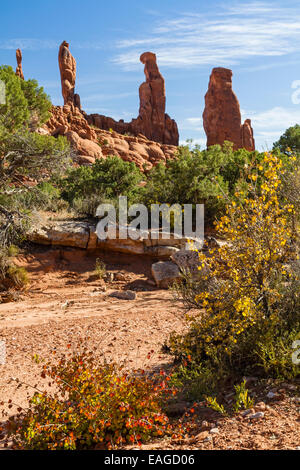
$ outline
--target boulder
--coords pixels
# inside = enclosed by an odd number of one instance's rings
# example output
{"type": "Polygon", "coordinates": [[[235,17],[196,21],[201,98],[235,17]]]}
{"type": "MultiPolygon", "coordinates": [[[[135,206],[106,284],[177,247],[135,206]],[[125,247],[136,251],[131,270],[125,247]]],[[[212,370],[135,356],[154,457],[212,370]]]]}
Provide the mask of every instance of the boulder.
{"type": "Polygon", "coordinates": [[[208,266],[200,267],[202,264],[199,259],[199,255],[197,251],[189,250],[181,250],[174,253],[171,257],[172,261],[176,264],[182,273],[190,273],[193,278],[198,277],[201,275],[205,275],[209,274],[209,270],[208,266]]]}
{"type": "Polygon", "coordinates": [[[91,164],[95,163],[95,158],[90,156],[84,155],[78,155],[75,159],[77,164],[84,166],[84,165],[86,166],[93,165],[91,164]]]}
{"type": "Polygon", "coordinates": [[[73,131],[68,131],[70,132],[67,132],[66,136],[69,141],[76,150],[78,154],[83,156],[93,158],[93,159],[102,158],[103,156],[101,148],[97,143],[87,139],[80,137],[77,133],[73,131]]]}
{"type": "Polygon", "coordinates": [[[149,247],[147,250],[148,254],[149,254],[156,257],[164,258],[168,258],[180,250],[178,248],[174,246],[152,246],[154,247],[149,247]]]}
{"type": "Polygon", "coordinates": [[[81,248],[87,248],[89,237],[89,227],[87,223],[78,221],[74,221],[50,221],[43,224],[34,224],[27,236],[28,239],[33,242],[44,245],[53,245],[74,247],[81,248]]]}
{"type": "Polygon", "coordinates": [[[111,297],[113,297],[122,300],[135,300],[137,295],[135,291],[128,290],[126,291],[115,291],[108,295],[111,297]]]}
{"type": "Polygon", "coordinates": [[[170,261],[160,261],[153,264],[151,268],[151,271],[157,287],[163,288],[167,288],[173,284],[181,278],[180,273],[178,266],[174,263],[170,261]]]}

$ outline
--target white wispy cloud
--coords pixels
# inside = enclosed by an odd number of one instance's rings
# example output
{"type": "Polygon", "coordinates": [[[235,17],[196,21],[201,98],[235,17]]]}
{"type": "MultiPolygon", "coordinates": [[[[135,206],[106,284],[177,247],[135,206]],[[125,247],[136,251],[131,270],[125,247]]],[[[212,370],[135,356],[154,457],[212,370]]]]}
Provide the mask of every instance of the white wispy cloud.
{"type": "Polygon", "coordinates": [[[262,148],[272,148],[273,143],[283,134],[286,129],[296,124],[300,124],[300,106],[286,108],[277,106],[270,109],[259,112],[247,111],[242,111],[242,119],[250,118],[254,129],[254,136],[256,140],[256,146],[259,151],[262,148]]]}
{"type": "Polygon", "coordinates": [[[274,131],[284,131],[288,127],[300,122],[300,106],[295,106],[294,108],[274,107],[268,110],[260,112],[243,111],[241,116],[245,119],[246,117],[250,118],[258,133],[259,132],[264,131],[271,128],[274,131]]]}
{"type": "Polygon", "coordinates": [[[117,42],[116,47],[126,50],[112,59],[116,63],[120,64],[129,70],[139,66],[139,57],[141,53],[152,48],[157,54],[160,65],[171,67],[189,67],[203,65],[221,65],[226,66],[240,63],[252,57],[275,57],[284,56],[298,50],[300,45],[300,10],[286,5],[278,5],[268,2],[248,2],[241,5],[238,1],[236,5],[230,6],[225,4],[218,14],[209,10],[203,14],[185,12],[174,18],[158,19],[154,26],[141,37],[132,37],[117,42]]]}
{"type": "MultiPolygon", "coordinates": [[[[200,149],[205,149],[206,147],[206,138],[204,137],[202,138],[200,138],[192,139],[191,146],[198,145],[202,148],[200,149]]],[[[180,140],[179,143],[179,145],[186,145],[191,143],[186,141],[188,140],[180,140]]]]}
{"type": "Polygon", "coordinates": [[[19,48],[23,50],[32,50],[51,49],[55,49],[59,47],[59,42],[52,40],[45,40],[30,38],[15,38],[11,39],[5,40],[0,41],[0,50],[13,50],[19,48]]]}
{"type": "MultiPolygon", "coordinates": [[[[0,50],[13,50],[19,48],[23,50],[33,50],[54,49],[58,49],[63,40],[42,39],[32,38],[13,38],[5,40],[0,40],[0,50]]],[[[108,48],[108,45],[102,42],[92,41],[73,41],[70,45],[72,49],[76,50],[80,49],[89,50],[103,50],[108,48]]]]}
{"type": "Polygon", "coordinates": [[[201,121],[202,123],[202,118],[198,117],[190,117],[192,118],[187,118],[186,121],[192,124],[196,124],[196,125],[200,123],[201,121]]]}

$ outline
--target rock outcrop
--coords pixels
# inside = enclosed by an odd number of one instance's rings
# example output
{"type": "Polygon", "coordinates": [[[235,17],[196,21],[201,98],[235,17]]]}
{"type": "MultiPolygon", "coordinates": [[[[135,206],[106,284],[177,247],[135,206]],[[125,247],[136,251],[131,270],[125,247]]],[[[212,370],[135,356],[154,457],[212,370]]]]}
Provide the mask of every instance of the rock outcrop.
{"type": "Polygon", "coordinates": [[[176,122],[165,113],[166,101],[165,83],[164,79],[159,71],[156,61],[156,55],[151,52],[144,52],[140,58],[141,62],[145,65],[144,69],[146,80],[139,88],[140,105],[139,112],[139,116],[127,124],[124,120],[116,121],[112,118],[97,114],[92,114],[86,117],[89,122],[99,128],[107,130],[112,129],[119,133],[129,133],[135,136],[141,134],[145,136],[150,140],[163,144],[178,145],[179,139],[179,135],[176,122]]]}
{"type": "MultiPolygon", "coordinates": [[[[117,237],[109,237],[109,232],[106,240],[100,240],[97,235],[97,227],[93,223],[86,221],[70,220],[49,220],[39,214],[39,218],[34,221],[27,235],[29,240],[38,244],[55,246],[59,246],[83,248],[89,250],[99,250],[103,251],[142,255],[153,257],[168,258],[184,250],[190,238],[183,237],[180,239],[176,238],[171,234],[161,233],[158,239],[151,238],[150,231],[147,231],[137,239],[126,238],[121,240],[118,236],[118,226],[116,232],[117,237]]],[[[174,263],[179,265],[177,258],[174,258],[174,263]]]]}
{"type": "Polygon", "coordinates": [[[242,138],[241,144],[242,148],[244,148],[247,150],[251,151],[255,150],[255,142],[254,137],[253,130],[251,126],[251,120],[247,118],[242,126],[242,135],[241,140],[242,138]]]}
{"type": "Polygon", "coordinates": [[[63,41],[59,49],[58,59],[61,78],[62,93],[64,100],[64,105],[73,105],[81,109],[79,94],[75,94],[76,70],[76,60],[72,55],[69,49],[69,44],[65,41],[63,41]]]}
{"type": "Polygon", "coordinates": [[[76,62],[69,50],[69,44],[64,41],[61,45],[59,51],[59,65],[64,103],[64,107],[52,106],[50,119],[38,132],[54,136],[65,135],[75,150],[75,163],[86,165],[94,163],[97,158],[104,158],[108,156],[117,156],[126,161],[133,162],[143,171],[148,170],[158,163],[174,157],[177,150],[178,138],[177,124],[165,113],[165,91],[164,80],[157,67],[155,54],[145,53],[140,57],[145,66],[146,82],[140,88],[141,107],[139,117],[130,123],[122,121],[116,122],[111,118],[99,115],[87,115],[81,108],[79,95],[75,94],[76,68],[76,62]]]}
{"type": "Polygon", "coordinates": [[[176,123],[165,113],[166,103],[165,83],[164,79],[159,71],[156,61],[156,55],[151,52],[146,52],[141,55],[140,60],[145,66],[144,70],[146,81],[141,85],[139,90],[140,104],[139,114],[138,118],[131,123],[133,130],[137,133],[141,133],[150,139],[158,142],[177,145],[179,137],[176,123]]]}
{"type": "Polygon", "coordinates": [[[16,51],[16,55],[17,65],[16,72],[15,72],[17,76],[18,76],[23,80],[24,80],[24,76],[22,68],[22,53],[20,49],[17,49],[16,51]]]}
{"type": "Polygon", "coordinates": [[[205,96],[205,108],[203,114],[203,123],[207,138],[207,147],[217,144],[222,145],[225,140],[233,142],[235,149],[244,148],[250,151],[255,150],[255,143],[250,119],[248,119],[242,124],[241,119],[240,106],[237,98],[232,89],[232,70],[219,67],[212,70],[209,83],[208,90],[205,96]]]}
{"type": "Polygon", "coordinates": [[[54,136],[63,135],[67,137],[75,151],[75,162],[87,165],[94,163],[97,158],[105,158],[108,156],[117,156],[126,161],[133,162],[143,171],[150,169],[158,163],[161,162],[165,163],[168,159],[173,159],[177,151],[177,147],[158,143],[147,139],[144,135],[140,134],[137,136],[123,135],[113,131],[108,131],[90,126],[81,111],[73,105],[66,105],[62,107],[53,106],[50,119],[42,128],[37,131],[43,134],[46,133],[54,136]]]}

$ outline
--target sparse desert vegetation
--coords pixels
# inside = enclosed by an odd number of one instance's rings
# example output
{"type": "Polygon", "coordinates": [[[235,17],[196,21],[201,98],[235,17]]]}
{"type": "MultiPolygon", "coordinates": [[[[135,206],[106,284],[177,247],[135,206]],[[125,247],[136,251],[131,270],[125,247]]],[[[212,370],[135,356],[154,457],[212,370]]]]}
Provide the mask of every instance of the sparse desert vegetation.
{"type": "MultiPolygon", "coordinates": [[[[17,51],[18,69],[0,65],[0,79],[5,85],[5,99],[0,108],[0,448],[15,450],[65,450],[168,449],[172,450],[265,449],[299,449],[300,239],[300,125],[290,126],[268,151],[255,150],[254,133],[249,118],[242,123],[239,103],[232,89],[232,71],[221,67],[213,68],[205,100],[204,125],[209,145],[204,149],[190,141],[180,146],[177,124],[166,112],[165,81],[158,68],[159,61],[153,52],[145,52],[140,59],[145,68],[145,81],[140,88],[140,108],[138,117],[128,122],[85,112],[75,91],[76,63],[65,40],[58,51],[64,106],[53,106],[49,97],[35,79],[24,80],[21,51],[17,51]],[[191,229],[196,227],[196,207],[204,204],[204,241],[193,250],[185,250],[186,234],[176,238],[174,211],[170,220],[170,232],[149,225],[134,238],[120,236],[123,230],[141,228],[141,204],[148,215],[154,204],[180,205],[180,216],[184,217],[187,203],[192,208],[191,229]],[[123,195],[132,209],[127,221],[107,227],[107,238],[100,239],[96,225],[106,217],[110,207],[120,217],[119,199],[123,195]],[[102,215],[96,213],[100,204],[106,205],[102,215]]],[[[159,212],[159,223],[164,221],[164,214],[159,212]]]]}

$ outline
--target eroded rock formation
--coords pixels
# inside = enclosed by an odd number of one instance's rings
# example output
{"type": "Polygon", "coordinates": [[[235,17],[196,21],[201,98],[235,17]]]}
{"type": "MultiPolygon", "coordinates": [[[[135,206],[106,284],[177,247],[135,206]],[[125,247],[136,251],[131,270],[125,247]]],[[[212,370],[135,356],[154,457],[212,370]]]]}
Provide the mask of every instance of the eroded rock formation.
{"type": "Polygon", "coordinates": [[[59,51],[59,64],[64,102],[64,107],[53,106],[50,119],[38,132],[55,136],[62,135],[66,136],[74,150],[75,160],[78,164],[89,165],[94,163],[96,159],[108,156],[118,156],[126,161],[134,162],[143,171],[149,169],[158,163],[174,157],[178,147],[170,143],[178,143],[178,132],[176,123],[165,114],[165,93],[164,80],[157,67],[155,54],[145,53],[140,57],[145,66],[146,82],[141,85],[140,90],[141,105],[139,117],[130,123],[122,121],[116,122],[111,118],[99,115],[88,115],[81,109],[79,96],[75,94],[76,68],[76,62],[69,50],[69,44],[64,41],[61,45],[59,51]]]}
{"type": "Polygon", "coordinates": [[[178,145],[178,131],[176,123],[165,113],[166,103],[165,83],[164,79],[159,71],[156,61],[156,55],[151,52],[146,52],[141,55],[140,60],[145,66],[144,70],[146,81],[142,83],[139,89],[140,105],[138,118],[132,121],[132,127],[135,131],[143,134],[150,139],[158,142],[178,145]]]}
{"type": "Polygon", "coordinates": [[[156,55],[151,52],[144,52],[140,58],[141,62],[145,65],[144,69],[146,80],[139,88],[140,105],[138,117],[127,123],[122,120],[116,121],[112,118],[97,114],[87,116],[88,121],[99,128],[107,130],[112,129],[120,133],[129,133],[135,135],[142,134],[150,140],[164,144],[174,145],[178,145],[179,137],[178,130],[176,122],[165,113],[166,103],[165,83],[164,79],[159,71],[156,61],[156,55]]]}
{"type": "Polygon", "coordinates": [[[74,220],[49,220],[46,216],[40,215],[33,219],[30,227],[27,233],[28,239],[33,242],[44,245],[60,246],[82,248],[89,250],[100,249],[104,251],[117,252],[170,259],[170,255],[174,263],[182,270],[183,266],[182,257],[190,259],[188,263],[184,263],[190,271],[199,273],[199,256],[196,256],[196,251],[183,251],[191,237],[174,238],[172,234],[165,232],[161,232],[158,239],[151,237],[151,230],[146,231],[136,240],[129,237],[126,239],[119,238],[119,226],[115,225],[116,233],[110,237],[108,230],[106,240],[99,240],[97,233],[97,226],[91,222],[74,220]]]}
{"type": "Polygon", "coordinates": [[[51,117],[49,121],[37,132],[46,133],[54,136],[65,135],[76,152],[75,161],[80,164],[88,165],[94,163],[97,158],[104,158],[115,155],[126,161],[132,161],[143,171],[150,168],[160,162],[165,162],[169,159],[173,158],[178,147],[151,141],[141,134],[137,136],[119,134],[115,131],[109,131],[91,127],[80,110],[72,105],[66,105],[62,107],[58,106],[52,106],[51,117]]]}
{"type": "Polygon", "coordinates": [[[219,67],[212,70],[209,83],[208,90],[205,96],[205,108],[203,114],[203,123],[207,138],[207,147],[217,144],[222,145],[225,140],[233,142],[235,149],[244,148],[250,151],[255,150],[255,143],[250,119],[246,119],[243,125],[241,121],[240,105],[236,96],[232,89],[232,70],[219,67]]]}
{"type": "Polygon", "coordinates": [[[62,88],[62,93],[65,105],[79,108],[89,124],[103,130],[113,130],[118,133],[123,134],[129,134],[133,136],[143,135],[150,140],[163,144],[174,145],[178,145],[179,137],[178,130],[176,122],[165,113],[166,101],[165,84],[164,79],[160,73],[156,61],[156,55],[151,52],[146,52],[140,56],[140,60],[145,65],[144,72],[145,70],[146,81],[141,85],[139,90],[140,102],[139,116],[128,123],[123,120],[117,121],[110,117],[98,114],[87,115],[81,108],[80,99],[79,95],[75,93],[76,69],[76,62],[69,49],[69,44],[64,40],[59,49],[59,64],[62,88]]]}
{"type": "Polygon", "coordinates": [[[242,148],[244,148],[250,151],[256,150],[255,149],[255,142],[254,137],[253,130],[251,126],[251,120],[247,118],[242,126],[242,140],[241,144],[242,148]]]}
{"type": "Polygon", "coordinates": [[[62,93],[64,100],[64,105],[74,105],[80,109],[80,98],[78,94],[75,94],[76,70],[76,60],[72,55],[69,49],[69,44],[64,40],[60,46],[58,58],[61,78],[62,93]]]}
{"type": "Polygon", "coordinates": [[[22,68],[22,53],[20,49],[17,49],[16,51],[16,55],[17,65],[16,72],[15,72],[17,76],[18,76],[23,80],[24,80],[24,76],[22,68]]]}

